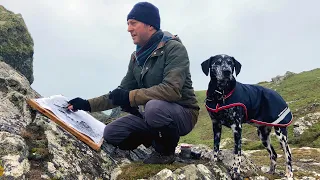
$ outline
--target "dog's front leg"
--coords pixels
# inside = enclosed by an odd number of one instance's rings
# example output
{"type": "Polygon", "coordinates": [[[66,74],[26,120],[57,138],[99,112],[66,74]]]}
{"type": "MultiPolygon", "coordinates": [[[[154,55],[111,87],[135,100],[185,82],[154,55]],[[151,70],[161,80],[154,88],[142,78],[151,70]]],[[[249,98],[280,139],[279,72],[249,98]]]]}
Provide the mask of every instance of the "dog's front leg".
{"type": "Polygon", "coordinates": [[[242,130],[242,126],[240,122],[242,122],[239,120],[235,120],[235,123],[231,125],[231,128],[233,132],[235,145],[234,148],[234,160],[232,169],[231,174],[233,179],[239,179],[240,177],[240,172],[241,154],[241,142],[242,136],[241,138],[242,130]]]}
{"type": "Polygon", "coordinates": [[[220,142],[221,138],[221,132],[222,126],[220,122],[213,122],[213,126],[214,142],[214,148],[213,159],[215,163],[218,159],[219,151],[220,142]]]}

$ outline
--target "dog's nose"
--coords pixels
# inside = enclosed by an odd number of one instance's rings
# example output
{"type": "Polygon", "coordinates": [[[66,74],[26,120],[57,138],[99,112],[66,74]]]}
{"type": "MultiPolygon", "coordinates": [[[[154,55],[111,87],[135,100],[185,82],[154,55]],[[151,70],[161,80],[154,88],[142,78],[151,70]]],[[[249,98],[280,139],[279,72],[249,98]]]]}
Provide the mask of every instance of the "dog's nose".
{"type": "Polygon", "coordinates": [[[228,70],[223,70],[223,75],[226,76],[230,76],[231,72],[228,70]]]}

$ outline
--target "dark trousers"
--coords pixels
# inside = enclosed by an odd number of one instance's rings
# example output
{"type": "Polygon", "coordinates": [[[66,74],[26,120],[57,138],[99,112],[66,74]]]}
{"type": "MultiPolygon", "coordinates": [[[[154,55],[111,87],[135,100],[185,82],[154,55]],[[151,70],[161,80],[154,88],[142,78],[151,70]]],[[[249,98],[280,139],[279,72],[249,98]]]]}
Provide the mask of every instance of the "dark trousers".
{"type": "Polygon", "coordinates": [[[164,154],[169,154],[174,153],[176,147],[181,136],[188,134],[193,129],[192,120],[192,115],[189,109],[183,107],[177,104],[159,100],[150,100],[146,105],[143,119],[140,118],[131,114],[120,118],[110,123],[105,127],[104,134],[104,138],[107,142],[124,150],[132,150],[143,144],[148,148],[151,144],[157,152],[164,154]]]}

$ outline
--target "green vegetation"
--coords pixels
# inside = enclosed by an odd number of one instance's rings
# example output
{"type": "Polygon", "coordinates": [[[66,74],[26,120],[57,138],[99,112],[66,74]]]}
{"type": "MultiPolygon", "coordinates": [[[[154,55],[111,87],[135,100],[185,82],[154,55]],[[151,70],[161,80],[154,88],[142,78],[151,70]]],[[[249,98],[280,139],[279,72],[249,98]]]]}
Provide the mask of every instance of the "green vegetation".
{"type": "Polygon", "coordinates": [[[21,135],[25,140],[28,147],[29,152],[28,154],[28,158],[31,168],[30,166],[30,171],[26,174],[26,178],[29,179],[40,179],[42,172],[46,171],[47,162],[52,160],[53,156],[53,155],[49,153],[48,146],[48,141],[46,138],[44,128],[33,123],[30,123],[26,128],[21,131],[21,135]]]}
{"type": "Polygon", "coordinates": [[[117,179],[125,180],[138,179],[144,178],[148,178],[156,174],[163,169],[167,168],[173,171],[176,169],[181,167],[185,165],[185,164],[178,163],[174,163],[170,165],[153,164],[149,165],[144,164],[141,162],[137,162],[139,163],[133,163],[125,166],[121,168],[122,172],[118,177],[117,179]]]}
{"type": "Polygon", "coordinates": [[[10,11],[6,10],[3,6],[0,6],[1,17],[0,20],[1,21],[0,30],[2,36],[7,38],[1,40],[4,41],[0,46],[0,54],[4,55],[4,57],[2,58],[9,59],[13,59],[17,58],[20,59],[20,56],[27,54],[33,53],[33,41],[22,18],[20,16],[16,15],[10,11]]]}
{"type": "MultiPolygon", "coordinates": [[[[297,149],[292,149],[292,154],[295,160],[294,161],[294,165],[301,165],[303,163],[303,169],[307,170],[310,172],[298,171],[294,172],[294,176],[298,179],[302,179],[303,176],[307,176],[314,177],[317,179],[320,177],[315,177],[314,174],[310,173],[311,172],[319,172],[320,170],[319,166],[313,165],[312,166],[312,162],[318,162],[320,161],[320,157],[318,156],[319,152],[318,150],[312,149],[303,149],[305,150],[297,149]],[[305,159],[306,160],[311,162],[309,163],[305,163],[300,161],[301,159],[305,159]]],[[[258,151],[251,154],[251,158],[256,165],[261,166],[268,166],[270,162],[269,155],[267,151],[261,150],[263,151],[258,151]]],[[[284,173],[285,169],[285,160],[284,156],[279,156],[277,160],[277,170],[282,170],[284,173]]],[[[282,177],[277,174],[273,175],[265,173],[261,173],[259,174],[265,176],[271,179],[278,179],[282,177]]],[[[275,151],[279,154],[280,155],[284,153],[280,149],[275,151]]]]}
{"type": "MultiPolygon", "coordinates": [[[[290,76],[278,84],[264,81],[258,84],[275,90],[281,94],[288,103],[291,110],[294,116],[294,121],[303,116],[309,113],[320,111],[320,69],[316,69],[311,71],[303,72],[299,74],[295,74],[290,76]]],[[[206,91],[195,91],[200,107],[200,112],[198,122],[192,132],[180,139],[180,143],[203,144],[213,147],[213,136],[211,120],[204,106],[205,95],[206,91]]],[[[132,163],[121,168],[122,172],[118,179],[132,179],[147,178],[153,176],[161,170],[166,168],[173,170],[185,165],[185,164],[174,163],[173,165],[145,165],[141,163],[132,163]]],[[[293,124],[289,127],[288,132],[290,147],[300,147],[304,146],[315,147],[320,147],[320,122],[313,126],[307,131],[299,137],[293,137],[293,124]]],[[[257,135],[256,128],[247,124],[243,124],[243,150],[251,150],[264,149],[264,148],[257,135]]],[[[259,166],[268,166],[270,162],[268,152],[263,150],[252,154],[251,159],[259,166]]],[[[319,162],[318,152],[314,150],[306,151],[300,151],[296,149],[292,151],[294,159],[307,158],[315,159],[315,162],[319,162]]],[[[233,148],[233,137],[232,132],[230,129],[223,127],[222,132],[222,140],[225,139],[230,138],[232,141],[223,148],[233,148]]],[[[279,155],[283,154],[277,139],[275,136],[271,136],[272,143],[279,155]]],[[[284,156],[279,156],[277,169],[284,171],[285,169],[284,156]]],[[[276,174],[272,175],[260,172],[260,174],[271,179],[281,178],[283,175],[276,174]]],[[[311,176],[313,175],[303,172],[295,172],[295,177],[311,176]]],[[[319,172],[320,168],[310,166],[309,169],[314,171],[319,172]]]]}

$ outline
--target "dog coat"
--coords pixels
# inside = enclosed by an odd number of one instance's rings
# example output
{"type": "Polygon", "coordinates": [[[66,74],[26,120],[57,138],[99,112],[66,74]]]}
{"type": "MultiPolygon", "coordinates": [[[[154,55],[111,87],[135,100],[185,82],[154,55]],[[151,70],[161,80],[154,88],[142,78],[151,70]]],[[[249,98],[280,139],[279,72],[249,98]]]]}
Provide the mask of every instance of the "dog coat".
{"type": "Polygon", "coordinates": [[[292,123],[292,114],[287,104],[284,100],[276,91],[262,87],[263,86],[243,84],[236,81],[236,86],[225,98],[224,103],[220,104],[214,101],[206,100],[206,107],[209,112],[216,113],[222,110],[237,106],[243,107],[246,116],[246,120],[255,123],[263,125],[285,127],[292,123]]]}

